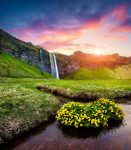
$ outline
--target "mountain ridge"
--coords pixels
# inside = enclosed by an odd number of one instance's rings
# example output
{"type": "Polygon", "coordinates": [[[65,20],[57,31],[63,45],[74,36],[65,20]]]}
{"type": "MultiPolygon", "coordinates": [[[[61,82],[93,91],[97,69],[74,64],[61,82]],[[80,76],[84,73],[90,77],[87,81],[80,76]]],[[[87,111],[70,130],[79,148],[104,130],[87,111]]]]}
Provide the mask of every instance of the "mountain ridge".
{"type": "Polygon", "coordinates": [[[0,52],[3,53],[3,52],[6,53],[10,54],[23,61],[37,67],[38,68],[43,72],[46,72],[51,73],[49,61],[49,52],[46,50],[40,47],[34,45],[30,43],[27,43],[21,40],[16,38],[8,33],[1,29],[0,32],[0,52]],[[42,60],[40,59],[43,58],[42,60]]]}
{"type": "Polygon", "coordinates": [[[92,70],[98,69],[101,68],[106,68],[106,67],[110,69],[114,69],[120,66],[127,65],[131,64],[131,57],[121,56],[118,54],[117,53],[109,55],[103,55],[99,56],[92,54],[85,53],[81,51],[78,51],[69,56],[60,54],[55,54],[57,55],[58,67],[60,71],[60,73],[62,77],[67,76],[77,71],[81,68],[86,68],[92,70]]]}
{"type": "MultiPolygon", "coordinates": [[[[56,52],[55,54],[56,56],[59,73],[61,78],[72,74],[76,72],[77,71],[81,70],[81,68],[87,68],[85,69],[95,70],[101,68],[105,68],[114,69],[123,66],[128,66],[128,64],[130,68],[131,60],[131,56],[127,57],[125,56],[121,56],[117,53],[112,54],[108,55],[100,55],[98,56],[93,54],[87,53],[85,53],[81,51],[77,51],[70,55],[66,55],[59,53],[56,52]]],[[[0,30],[0,52],[2,53],[6,53],[10,54],[23,61],[37,67],[40,71],[45,72],[47,72],[51,74],[50,59],[49,52],[40,46],[36,45],[37,46],[34,45],[30,42],[25,42],[21,40],[16,38],[8,33],[1,29],[0,30]]]]}

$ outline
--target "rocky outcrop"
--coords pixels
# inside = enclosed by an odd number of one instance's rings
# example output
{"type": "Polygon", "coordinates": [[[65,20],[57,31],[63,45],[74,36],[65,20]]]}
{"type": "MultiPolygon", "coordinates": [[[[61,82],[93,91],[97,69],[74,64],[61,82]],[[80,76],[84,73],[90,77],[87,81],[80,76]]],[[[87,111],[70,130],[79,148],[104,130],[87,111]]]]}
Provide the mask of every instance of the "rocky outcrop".
{"type": "Polygon", "coordinates": [[[63,77],[72,73],[78,70],[80,67],[79,63],[76,61],[78,60],[76,60],[70,56],[59,54],[57,52],[56,56],[58,67],[59,73],[61,78],[62,77],[63,77]]]}

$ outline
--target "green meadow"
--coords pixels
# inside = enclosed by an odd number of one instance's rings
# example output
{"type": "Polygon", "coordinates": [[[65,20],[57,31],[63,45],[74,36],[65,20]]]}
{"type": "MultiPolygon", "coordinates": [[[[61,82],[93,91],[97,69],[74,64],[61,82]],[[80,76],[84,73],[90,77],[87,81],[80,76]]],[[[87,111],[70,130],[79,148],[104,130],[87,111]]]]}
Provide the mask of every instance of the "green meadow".
{"type": "Polygon", "coordinates": [[[131,93],[131,81],[130,79],[126,80],[112,79],[108,79],[102,80],[99,79],[95,80],[51,80],[47,82],[44,83],[40,88],[44,90],[50,91],[50,92],[62,95],[68,97],[72,98],[89,99],[99,98],[103,97],[108,98],[117,98],[129,96],[131,93]]]}
{"type": "Polygon", "coordinates": [[[56,95],[62,95],[62,96],[74,99],[89,101],[96,98],[113,98],[111,99],[122,97],[126,97],[131,95],[131,80],[129,79],[124,80],[120,79],[97,79],[93,80],[89,79],[81,80],[72,80],[68,78],[68,80],[64,79],[57,80],[50,75],[46,73],[42,73],[34,66],[29,65],[13,57],[6,54],[0,54],[0,96],[0,143],[4,142],[7,139],[11,139],[20,134],[34,127],[43,122],[48,120],[50,116],[54,116],[57,110],[61,107],[62,103],[56,95]]]}

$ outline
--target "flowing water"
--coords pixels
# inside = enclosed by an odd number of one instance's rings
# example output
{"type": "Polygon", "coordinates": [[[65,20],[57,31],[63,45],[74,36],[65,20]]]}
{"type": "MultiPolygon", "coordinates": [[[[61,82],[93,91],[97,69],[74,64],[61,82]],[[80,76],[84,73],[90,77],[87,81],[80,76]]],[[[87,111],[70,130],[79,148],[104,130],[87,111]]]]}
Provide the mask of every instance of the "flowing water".
{"type": "Polygon", "coordinates": [[[124,118],[123,123],[119,123],[109,128],[103,130],[101,129],[87,130],[89,129],[83,131],[73,130],[66,128],[60,128],[58,125],[57,121],[53,121],[47,124],[45,124],[23,136],[22,136],[10,143],[4,147],[4,150],[131,150],[131,100],[129,101],[125,101],[119,104],[124,108],[124,109],[127,114],[128,115],[124,118]]]}
{"type": "Polygon", "coordinates": [[[42,50],[40,50],[39,59],[40,57],[40,63],[38,63],[38,65],[39,69],[43,72],[46,72],[51,73],[50,65],[49,61],[50,63],[50,58],[47,52],[46,52],[42,50]]]}
{"type": "Polygon", "coordinates": [[[52,75],[56,77],[58,80],[59,78],[59,74],[56,60],[56,57],[54,53],[50,53],[50,59],[51,67],[51,71],[52,75]]]}

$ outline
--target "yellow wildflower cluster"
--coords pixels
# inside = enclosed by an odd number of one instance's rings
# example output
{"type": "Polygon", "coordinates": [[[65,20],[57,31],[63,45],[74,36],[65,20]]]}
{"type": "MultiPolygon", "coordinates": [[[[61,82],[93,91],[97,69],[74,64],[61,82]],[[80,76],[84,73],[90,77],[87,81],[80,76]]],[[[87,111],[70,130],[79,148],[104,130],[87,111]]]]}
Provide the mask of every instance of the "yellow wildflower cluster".
{"type": "Polygon", "coordinates": [[[121,107],[116,104],[108,99],[107,99],[102,98],[94,102],[87,103],[71,102],[64,105],[63,105],[61,109],[57,111],[57,113],[56,117],[59,122],[64,125],[69,126],[75,126],[76,128],[81,127],[95,127],[104,126],[108,126],[108,123],[109,119],[121,120],[123,118],[124,114],[124,113],[121,107]]]}

